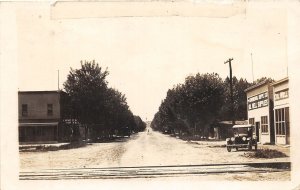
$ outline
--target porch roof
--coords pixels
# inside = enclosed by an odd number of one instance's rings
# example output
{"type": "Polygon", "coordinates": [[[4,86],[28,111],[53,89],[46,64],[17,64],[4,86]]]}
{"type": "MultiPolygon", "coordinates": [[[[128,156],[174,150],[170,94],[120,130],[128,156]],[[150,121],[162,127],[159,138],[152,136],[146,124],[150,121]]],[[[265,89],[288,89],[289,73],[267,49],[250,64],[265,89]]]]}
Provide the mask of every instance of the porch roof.
{"type": "Polygon", "coordinates": [[[49,126],[57,126],[59,122],[49,122],[45,123],[19,123],[20,128],[21,127],[32,126],[42,126],[40,127],[49,126]]]}

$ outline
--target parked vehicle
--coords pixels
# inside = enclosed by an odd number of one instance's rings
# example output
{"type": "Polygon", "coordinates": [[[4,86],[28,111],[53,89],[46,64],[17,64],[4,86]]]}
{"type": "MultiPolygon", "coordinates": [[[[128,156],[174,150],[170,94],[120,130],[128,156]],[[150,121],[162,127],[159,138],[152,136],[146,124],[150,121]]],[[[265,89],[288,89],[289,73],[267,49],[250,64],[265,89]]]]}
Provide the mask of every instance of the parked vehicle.
{"type": "Polygon", "coordinates": [[[231,149],[235,148],[237,150],[240,148],[247,148],[248,150],[252,150],[253,145],[256,151],[257,149],[257,139],[256,135],[253,134],[254,128],[254,126],[252,125],[234,125],[233,128],[234,136],[226,139],[226,147],[228,152],[231,152],[231,149]]]}

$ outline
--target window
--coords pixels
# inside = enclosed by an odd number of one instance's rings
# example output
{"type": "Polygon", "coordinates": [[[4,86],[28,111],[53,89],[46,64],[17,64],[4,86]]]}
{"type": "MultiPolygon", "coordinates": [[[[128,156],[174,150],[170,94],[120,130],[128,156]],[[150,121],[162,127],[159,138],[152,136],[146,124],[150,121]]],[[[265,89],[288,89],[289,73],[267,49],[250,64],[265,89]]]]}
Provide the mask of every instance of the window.
{"type": "Polygon", "coordinates": [[[254,125],[255,122],[254,118],[249,118],[249,124],[254,125]]]}
{"type": "Polygon", "coordinates": [[[285,135],[286,131],[286,119],[285,108],[280,108],[282,109],[276,109],[275,112],[275,121],[276,131],[276,135],[285,135]]]}
{"type": "Polygon", "coordinates": [[[268,116],[262,116],[261,119],[261,127],[262,133],[268,133],[268,116]]]}
{"type": "Polygon", "coordinates": [[[28,116],[28,108],[27,104],[22,104],[22,116],[28,116]]]}
{"type": "Polygon", "coordinates": [[[52,116],[53,114],[53,104],[47,104],[47,115],[52,116]]]}

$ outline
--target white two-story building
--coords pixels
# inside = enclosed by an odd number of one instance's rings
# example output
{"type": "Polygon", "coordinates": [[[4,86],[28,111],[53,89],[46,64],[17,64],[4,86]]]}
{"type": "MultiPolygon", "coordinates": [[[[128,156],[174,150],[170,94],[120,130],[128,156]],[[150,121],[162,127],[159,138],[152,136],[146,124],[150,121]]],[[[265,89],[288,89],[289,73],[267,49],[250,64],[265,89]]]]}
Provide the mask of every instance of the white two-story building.
{"type": "Polygon", "coordinates": [[[273,88],[274,102],[274,116],[275,136],[275,143],[278,144],[290,144],[290,127],[289,106],[289,88],[288,84],[289,80],[288,78],[284,78],[284,79],[272,83],[273,88]]]}
{"type": "Polygon", "coordinates": [[[275,143],[274,135],[274,131],[273,110],[273,89],[269,81],[265,80],[246,89],[245,91],[247,94],[248,120],[249,124],[256,126],[254,132],[257,137],[259,143],[265,144],[266,143],[275,143]]]}

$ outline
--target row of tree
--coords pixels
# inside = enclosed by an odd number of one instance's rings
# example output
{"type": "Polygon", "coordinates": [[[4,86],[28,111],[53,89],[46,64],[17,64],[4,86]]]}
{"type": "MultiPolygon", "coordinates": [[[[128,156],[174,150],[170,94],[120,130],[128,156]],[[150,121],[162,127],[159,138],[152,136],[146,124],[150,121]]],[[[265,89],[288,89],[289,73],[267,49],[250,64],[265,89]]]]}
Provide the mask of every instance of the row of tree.
{"type": "Polygon", "coordinates": [[[97,139],[110,138],[117,135],[129,136],[133,132],[143,131],[146,127],[146,125],[139,116],[134,116],[132,112],[131,112],[127,103],[125,95],[113,88],[108,87],[108,83],[106,79],[109,74],[108,69],[104,70],[94,61],[90,62],[86,61],[81,63],[81,69],[71,69],[67,77],[67,80],[64,84],[64,88],[66,95],[64,99],[64,117],[73,120],[71,121],[77,120],[75,121],[81,125],[71,125],[73,135],[78,136],[79,134],[79,126],[84,126],[86,135],[85,138],[97,139]]]}
{"type": "MultiPolygon", "coordinates": [[[[234,112],[232,114],[230,94],[230,81],[228,77],[224,80],[216,73],[199,74],[199,73],[194,76],[188,76],[183,84],[179,84],[168,90],[166,98],[162,102],[157,113],[155,115],[151,125],[152,129],[167,133],[179,133],[179,135],[185,136],[197,135],[207,138],[212,125],[224,120],[231,120],[233,114],[235,120],[243,120],[247,119],[247,99],[244,90],[253,84],[249,83],[246,79],[233,77],[233,108],[234,112]]],[[[264,77],[254,82],[257,83],[266,80],[272,80],[264,77]]]]}

